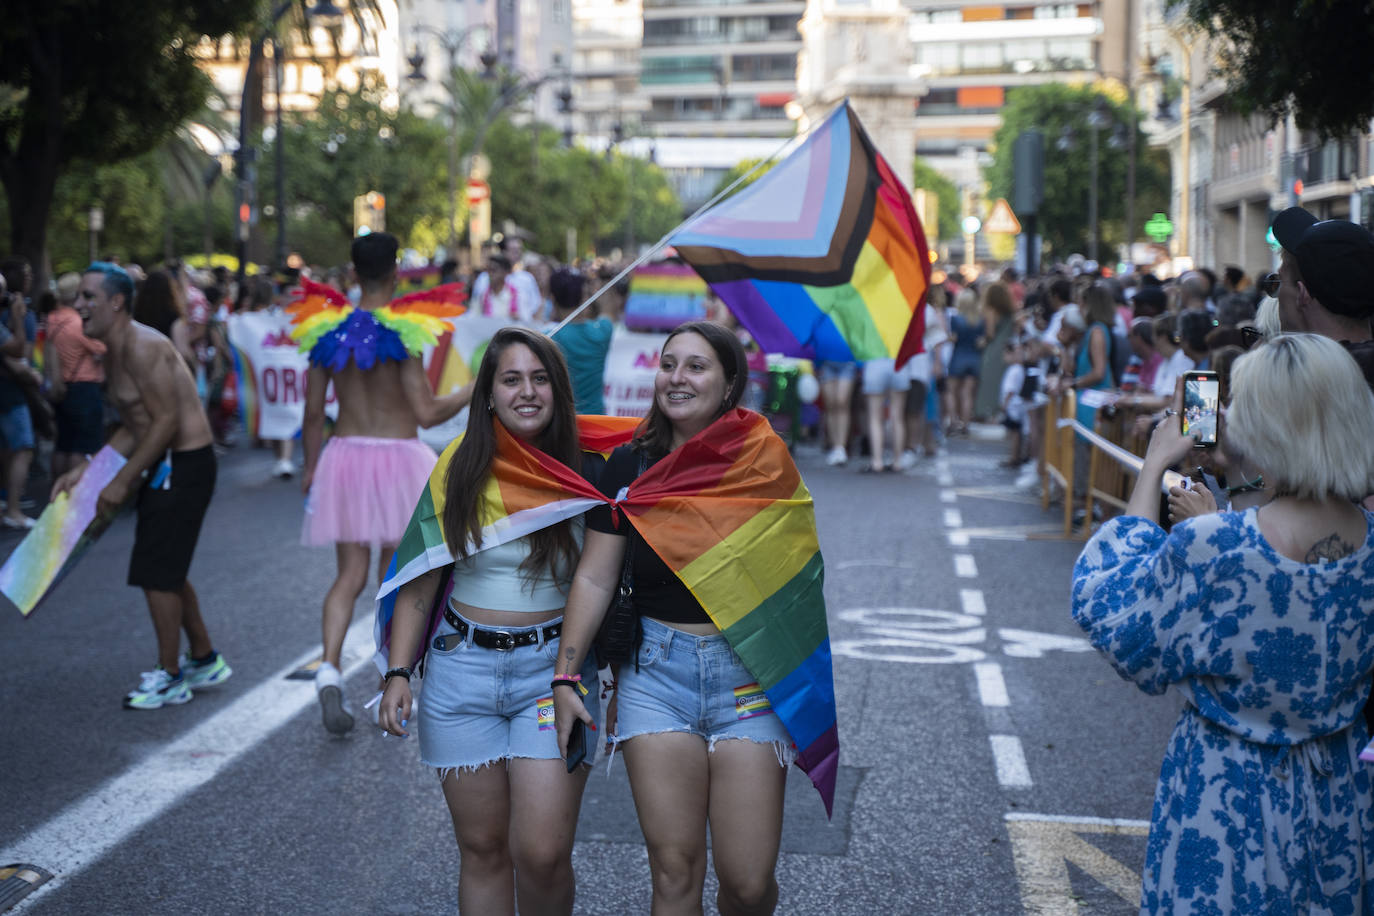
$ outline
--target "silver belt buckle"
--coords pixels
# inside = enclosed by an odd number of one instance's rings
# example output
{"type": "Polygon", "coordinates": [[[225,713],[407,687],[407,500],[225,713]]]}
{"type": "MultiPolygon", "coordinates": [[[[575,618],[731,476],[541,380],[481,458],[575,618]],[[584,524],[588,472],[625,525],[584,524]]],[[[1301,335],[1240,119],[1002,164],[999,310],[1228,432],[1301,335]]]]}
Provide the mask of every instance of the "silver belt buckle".
{"type": "Polygon", "coordinates": [[[511,651],[516,647],[514,635],[509,632],[503,631],[496,631],[491,634],[495,641],[493,648],[499,651],[511,651]]]}

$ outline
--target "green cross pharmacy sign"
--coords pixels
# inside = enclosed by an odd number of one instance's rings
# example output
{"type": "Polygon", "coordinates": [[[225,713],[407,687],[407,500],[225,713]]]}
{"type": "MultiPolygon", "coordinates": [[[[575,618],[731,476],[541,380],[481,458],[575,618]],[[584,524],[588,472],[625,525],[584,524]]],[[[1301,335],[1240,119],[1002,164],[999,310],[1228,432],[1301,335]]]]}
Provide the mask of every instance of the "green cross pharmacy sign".
{"type": "Polygon", "coordinates": [[[1144,225],[1145,234],[1157,243],[1162,243],[1172,235],[1174,230],[1174,226],[1165,213],[1155,213],[1144,225]]]}

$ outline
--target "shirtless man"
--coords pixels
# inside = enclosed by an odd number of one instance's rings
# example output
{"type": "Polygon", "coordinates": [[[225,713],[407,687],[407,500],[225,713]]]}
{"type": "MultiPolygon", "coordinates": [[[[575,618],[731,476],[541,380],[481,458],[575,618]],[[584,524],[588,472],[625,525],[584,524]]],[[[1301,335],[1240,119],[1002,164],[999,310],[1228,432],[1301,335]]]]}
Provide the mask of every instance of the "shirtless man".
{"type": "MultiPolygon", "coordinates": [[[[95,262],[82,275],[77,307],[86,335],[104,342],[107,395],[118,409],[122,422],[107,442],[128,461],[98,497],[98,513],[112,515],[137,491],[137,524],[127,584],[143,588],[158,641],[158,663],[124,699],[126,709],[151,709],[190,701],[192,690],[221,683],[233,672],[212,645],[188,573],[196,542],[215,485],[216,469],[211,432],[191,374],[168,337],[131,319],[134,283],[127,272],[114,264],[95,262]],[[189,654],[179,658],[181,630],[189,640],[189,654]]],[[[53,483],[53,497],[77,484],[89,464],[84,460],[53,483]]]]}
{"type": "MultiPolygon", "coordinates": [[[[353,727],[353,714],[342,693],[340,670],[342,646],[358,598],[366,584],[372,547],[378,548],[378,582],[382,579],[419,496],[438,457],[416,437],[417,427],[431,427],[451,418],[471,400],[471,384],[442,398],[432,393],[418,352],[402,360],[380,359],[365,370],[358,367],[356,346],[340,372],[319,363],[312,349],[302,433],[305,456],[302,490],[309,496],[302,540],[307,546],[335,545],[338,574],[323,603],[323,660],[314,679],[326,729],[340,735],[353,727]],[[332,380],[340,409],[332,438],[322,449],[327,389],[332,380]]],[[[370,312],[391,302],[395,290],[397,239],[386,233],[373,233],[354,240],[351,254],[361,291],[358,308],[370,312]]],[[[339,334],[333,344],[348,348],[357,336],[339,334]]],[[[394,334],[379,325],[372,334],[394,334]]]]}

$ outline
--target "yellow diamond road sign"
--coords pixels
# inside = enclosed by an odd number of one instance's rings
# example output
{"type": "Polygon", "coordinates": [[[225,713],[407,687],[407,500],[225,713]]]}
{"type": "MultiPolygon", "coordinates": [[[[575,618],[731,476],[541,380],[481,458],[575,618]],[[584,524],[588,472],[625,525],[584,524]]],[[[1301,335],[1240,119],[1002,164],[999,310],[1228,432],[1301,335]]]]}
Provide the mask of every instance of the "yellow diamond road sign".
{"type": "Polygon", "coordinates": [[[1006,199],[998,199],[994,205],[990,214],[983,228],[986,233],[1009,234],[1013,235],[1021,233],[1022,228],[1006,199]]]}

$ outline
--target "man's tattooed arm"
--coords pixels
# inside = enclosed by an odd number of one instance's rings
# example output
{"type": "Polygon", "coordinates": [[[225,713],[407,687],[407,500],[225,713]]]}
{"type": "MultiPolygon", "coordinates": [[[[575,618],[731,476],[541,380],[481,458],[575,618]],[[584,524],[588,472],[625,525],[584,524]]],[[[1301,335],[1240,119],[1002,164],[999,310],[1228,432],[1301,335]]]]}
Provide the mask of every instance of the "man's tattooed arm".
{"type": "Polygon", "coordinates": [[[1356,550],[1356,546],[1343,541],[1338,534],[1333,534],[1316,542],[1309,550],[1304,558],[1305,563],[1331,562],[1348,556],[1356,550]]]}

